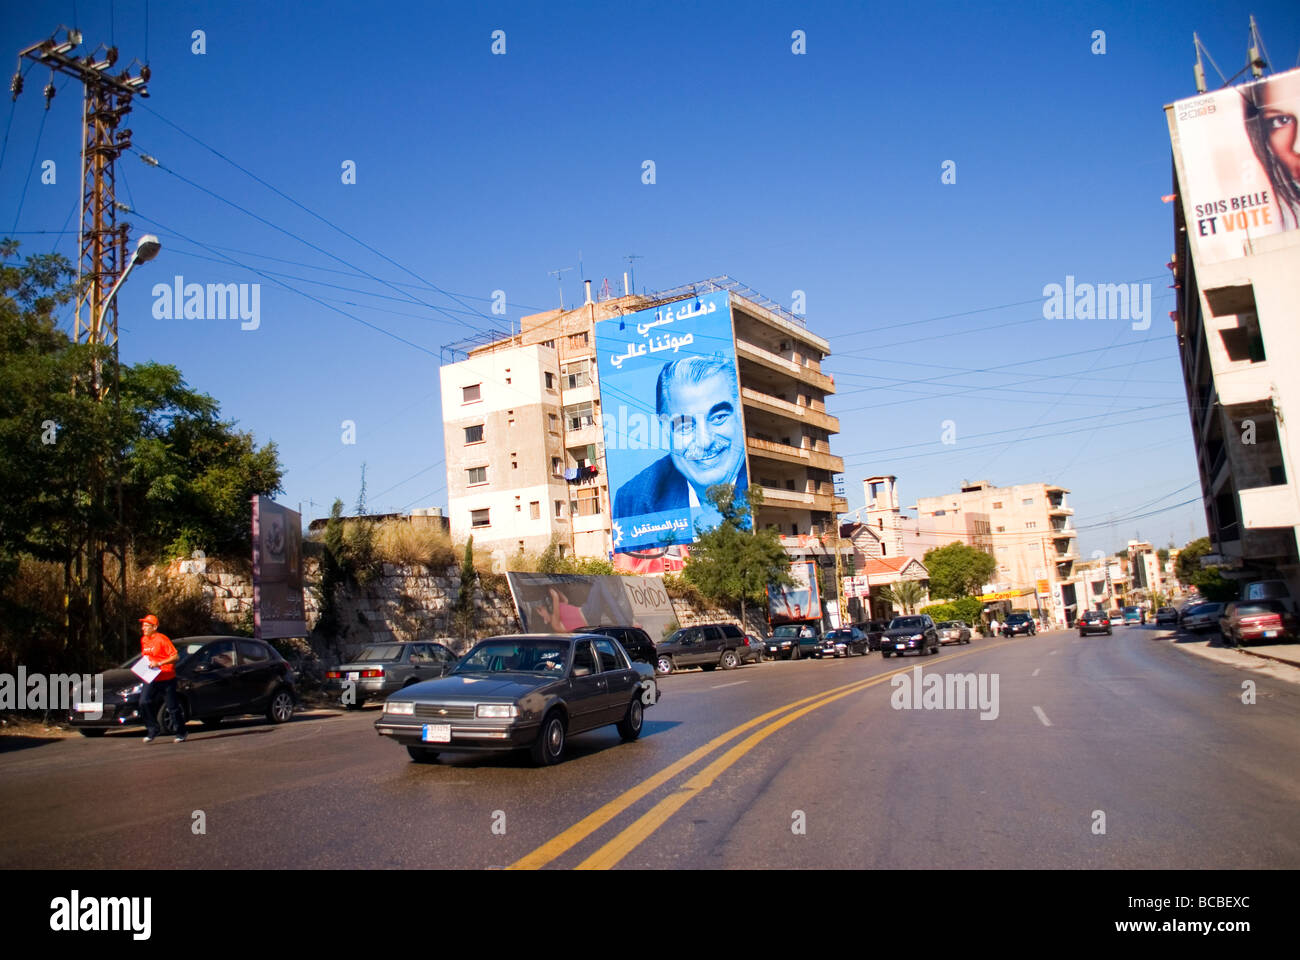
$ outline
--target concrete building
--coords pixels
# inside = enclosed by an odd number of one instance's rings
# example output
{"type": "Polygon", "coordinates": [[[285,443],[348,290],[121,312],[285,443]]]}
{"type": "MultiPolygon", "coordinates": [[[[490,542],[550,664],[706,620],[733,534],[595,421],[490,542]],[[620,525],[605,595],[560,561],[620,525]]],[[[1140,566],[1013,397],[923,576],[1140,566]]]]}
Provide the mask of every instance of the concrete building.
{"type": "Polygon", "coordinates": [[[895,476],[879,475],[864,479],[867,524],[881,537],[886,553],[922,559],[926,551],[958,541],[993,554],[999,565],[991,586],[996,593],[1021,589],[1031,591],[1013,601],[1016,608],[1036,611],[1040,607],[1047,618],[1064,621],[1077,604],[1072,576],[1077,554],[1076,533],[1065,498],[1069,490],[1042,482],[997,488],[987,481],[964,484],[957,493],[919,499],[910,509],[917,512],[914,518],[904,516],[898,502],[895,476]]]}
{"type": "Polygon", "coordinates": [[[1280,578],[1289,581],[1293,596],[1300,596],[1300,564],[1296,542],[1300,534],[1300,440],[1296,425],[1300,416],[1300,324],[1296,323],[1300,294],[1300,229],[1286,228],[1286,208],[1243,134],[1236,146],[1222,137],[1207,144],[1193,124],[1212,123],[1229,109],[1240,132],[1242,112],[1265,84],[1300,86],[1300,73],[1290,72],[1166,106],[1173,151],[1174,251],[1171,263],[1177,307],[1170,315],[1177,334],[1209,538],[1225,576],[1246,579],[1280,578]],[[1221,213],[1203,203],[1209,197],[1232,197],[1221,213]],[[1239,223],[1254,224],[1262,212],[1263,229],[1240,229],[1239,223]]]}
{"type": "Polygon", "coordinates": [[[600,390],[595,353],[595,324],[637,310],[717,290],[730,290],[750,482],[762,487],[765,501],[756,519],[760,526],[776,525],[792,551],[809,539],[834,538],[836,519],[848,506],[833,485],[844,464],[829,448],[839,420],[826,412],[826,399],[834,390],[834,379],[820,370],[830,344],[808,330],[803,319],[726,276],[644,296],[632,295],[593,301],[588,281],[586,302],[574,310],[552,310],[522,318],[517,335],[454,345],[441,374],[450,523],[454,537],[469,535],[502,566],[519,550],[536,551],[555,540],[575,557],[609,557],[612,547],[600,390]]]}

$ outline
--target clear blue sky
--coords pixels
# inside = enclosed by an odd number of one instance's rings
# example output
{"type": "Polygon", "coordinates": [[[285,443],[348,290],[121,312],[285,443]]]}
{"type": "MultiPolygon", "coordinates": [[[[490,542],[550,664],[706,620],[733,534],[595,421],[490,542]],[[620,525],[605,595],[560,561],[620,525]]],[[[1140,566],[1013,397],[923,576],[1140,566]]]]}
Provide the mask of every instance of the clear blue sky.
{"type": "MultiPolygon", "coordinates": [[[[1169,311],[1170,152],[1162,105],[1192,93],[1193,29],[1228,75],[1244,62],[1249,13],[1257,16],[1276,70],[1294,66],[1300,11],[1292,2],[1131,5],[148,3],[148,54],[152,96],[128,120],[136,145],[168,169],[148,167],[132,154],[118,164],[136,235],[158,232],[163,254],[138,271],[121,293],[122,357],[174,364],[259,441],[275,440],[286,469],[282,501],[322,516],[335,496],[355,501],[363,461],[372,512],[446,504],[438,397],[439,347],[486,325],[492,290],[507,291],[508,319],[557,305],[558,291],[547,270],[581,265],[587,277],[621,284],[624,255],[636,253],[636,283],[652,290],[728,273],[781,303],[806,290],[809,326],[833,346],[826,365],[840,391],[829,404],[842,419],[833,447],[846,461],[846,487],[851,508],[862,505],[861,478],[877,472],[899,476],[904,503],[954,490],[964,478],[1002,484],[1047,480],[1067,486],[1084,556],[1139,534],[1162,545],[1205,533],[1197,503],[1145,517],[1135,516],[1200,496],[1169,311]],[[1043,320],[1043,286],[1071,275],[1084,282],[1150,282],[1151,329],[1136,333],[1125,320],[1043,320]],[[151,285],[182,275],[188,283],[261,282],[261,329],[241,332],[238,320],[155,320],[151,285]],[[374,249],[366,249],[235,168],[213,149],[374,249]],[[341,421],[357,422],[357,444],[341,444],[341,421]],[[806,31],[807,54],[791,54],[791,31],[806,31]],[[493,30],[505,30],[507,54],[490,53],[493,30]],[[357,163],[357,184],[341,184],[341,163],[357,163]],[[957,183],[941,184],[941,164],[956,162],[957,183]],[[191,53],[193,30],[205,30],[206,54],[191,53]],[[1105,30],[1106,54],[1091,53],[1093,30],[1105,30]],[[956,443],[939,443],[944,421],[954,421],[956,443]],[[641,183],[642,161],[654,160],[654,185],[641,183]]],[[[81,97],[76,86],[60,87],[43,127],[41,90],[48,76],[38,68],[15,107],[0,107],[0,123],[9,123],[0,179],[0,235],[15,228],[25,250],[75,251],[81,97]],[[43,160],[55,160],[57,182],[41,184],[43,160]]],[[[41,0],[0,10],[9,55],[75,20],[90,45],[115,39],[124,60],[146,56],[146,0],[41,0]]],[[[567,302],[581,300],[577,270],[564,274],[567,302]]]]}

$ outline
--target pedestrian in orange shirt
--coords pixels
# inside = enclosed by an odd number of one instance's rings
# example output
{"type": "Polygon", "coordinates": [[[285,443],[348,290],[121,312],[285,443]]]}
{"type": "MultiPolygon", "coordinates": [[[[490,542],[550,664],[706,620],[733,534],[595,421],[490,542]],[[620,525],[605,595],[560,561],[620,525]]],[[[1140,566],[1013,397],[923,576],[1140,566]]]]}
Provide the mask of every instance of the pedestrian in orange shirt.
{"type": "Polygon", "coordinates": [[[159,672],[152,682],[146,684],[140,698],[140,711],[143,716],[146,727],[145,743],[150,743],[156,738],[160,730],[156,714],[158,700],[164,699],[176,734],[175,741],[179,743],[186,740],[183,715],[180,709],[177,694],[177,683],[174,666],[179,660],[179,653],[166,635],[158,632],[158,618],[151,613],[140,619],[142,632],[141,643],[142,654],[152,666],[158,668],[159,672]]]}

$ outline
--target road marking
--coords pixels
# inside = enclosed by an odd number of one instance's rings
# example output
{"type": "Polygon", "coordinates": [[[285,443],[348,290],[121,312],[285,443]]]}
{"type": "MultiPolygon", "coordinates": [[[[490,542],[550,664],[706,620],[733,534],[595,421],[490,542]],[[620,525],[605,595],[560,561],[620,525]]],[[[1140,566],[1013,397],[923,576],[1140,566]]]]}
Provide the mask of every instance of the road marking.
{"type": "Polygon", "coordinates": [[[1032,708],[1043,725],[1049,727],[1053,725],[1047,717],[1041,707],[1036,705],[1032,708]]]}
{"type": "Polygon", "coordinates": [[[723,688],[737,685],[746,683],[749,681],[742,680],[738,681],[735,681],[724,684],[712,686],[710,689],[719,689],[723,688]]]}
{"type": "MultiPolygon", "coordinates": [[[[884,681],[911,669],[910,665],[887,673],[830,689],[792,702],[754,718],[720,735],[607,803],[583,819],[511,865],[509,869],[539,869],[565,853],[631,806],[693,764],[743,733],[793,708],[816,702],[826,697],[838,697],[884,681]]],[[[753,736],[727,754],[729,766],[762,738],[753,736]]],[[[935,663],[970,655],[984,649],[992,649],[1010,642],[1004,642],[939,658],[935,663]]],[[[686,802],[687,796],[674,805],[673,811],[686,802]]],[[[713,776],[721,772],[725,766],[718,769],[713,776]]],[[[665,821],[671,810],[658,823],[665,821]]],[[[654,831],[652,826],[645,836],[654,831]]]]}
{"type": "Polygon", "coordinates": [[[1031,677],[1036,677],[1039,675],[1041,668],[1036,668],[1031,675],[1031,677]]]}

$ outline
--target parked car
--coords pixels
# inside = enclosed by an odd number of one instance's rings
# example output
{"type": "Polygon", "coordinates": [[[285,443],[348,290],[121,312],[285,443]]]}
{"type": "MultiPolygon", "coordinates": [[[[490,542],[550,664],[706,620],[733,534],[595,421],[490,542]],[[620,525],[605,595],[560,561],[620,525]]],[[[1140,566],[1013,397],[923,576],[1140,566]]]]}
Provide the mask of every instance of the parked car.
{"type": "Polygon", "coordinates": [[[442,643],[423,641],[395,641],[366,646],[350,661],[326,673],[326,690],[339,693],[347,709],[361,709],[368,700],[380,699],[408,685],[442,675],[456,660],[454,653],[442,643]]]}
{"type": "Polygon", "coordinates": [[[831,630],[824,633],[821,637],[821,641],[815,655],[821,658],[832,657],[850,657],[856,654],[865,655],[868,651],[866,634],[856,627],[851,626],[831,630]]]}
{"type": "Polygon", "coordinates": [[[1274,600],[1281,602],[1290,613],[1297,614],[1297,606],[1286,581],[1277,579],[1248,582],[1243,588],[1241,594],[1241,599],[1249,601],[1274,600]]]}
{"type": "MultiPolygon", "coordinates": [[[[260,713],[273,723],[283,723],[291,718],[297,699],[293,669],[274,648],[264,641],[241,637],[197,636],[173,641],[180,658],[175,667],[178,699],[183,724],[196,719],[208,728],[217,727],[224,717],[260,713]]],[[[104,672],[103,701],[74,704],[68,715],[69,724],[86,737],[102,736],[107,730],[145,724],[140,711],[140,696],[145,685],[131,669],[140,658],[137,654],[118,668],[104,672]]],[[[157,703],[157,721],[164,736],[176,734],[165,702],[157,703]]]]}
{"type": "Polygon", "coordinates": [[[1217,629],[1219,620],[1223,613],[1225,603],[1204,603],[1198,605],[1190,611],[1185,611],[1183,625],[1186,630],[1196,633],[1209,631],[1217,629]]]}
{"type": "Polygon", "coordinates": [[[1143,625],[1146,623],[1146,609],[1136,606],[1127,606],[1123,608],[1123,624],[1128,625],[1132,624],[1143,625]]]}
{"type": "Polygon", "coordinates": [[[869,651],[879,651],[884,633],[888,628],[888,621],[876,619],[855,624],[867,637],[869,651]]]}
{"type": "Polygon", "coordinates": [[[767,646],[767,655],[772,658],[792,659],[796,660],[803,656],[810,656],[820,640],[820,633],[810,624],[783,624],[774,628],[767,646]]]}
{"type": "Polygon", "coordinates": [[[733,669],[741,663],[740,648],[746,646],[745,636],[740,627],[732,622],[691,626],[677,630],[657,646],[656,662],[659,674],[667,674],[686,666],[699,666],[707,672],[720,666],[724,669],[733,669]]]}
{"type": "Polygon", "coordinates": [[[970,644],[972,636],[970,627],[962,621],[946,621],[936,624],[940,637],[941,644],[954,643],[961,643],[970,644]]]}
{"type": "Polygon", "coordinates": [[[403,744],[414,762],[435,763],[442,752],[483,752],[528,749],[538,765],[555,764],[562,758],[568,737],[613,723],[624,741],[634,741],[642,731],[645,708],[657,702],[660,694],[651,665],[632,661],[616,640],[603,635],[557,634],[494,637],[479,643],[443,677],[406,687],[387,699],[375,726],[377,733],[403,744]]]}
{"type": "Polygon", "coordinates": [[[922,655],[938,653],[941,645],[937,629],[931,617],[927,615],[896,617],[890,623],[882,639],[882,655],[887,658],[892,655],[903,656],[910,650],[916,650],[922,655]]]}
{"type": "Polygon", "coordinates": [[[1113,624],[1121,624],[1124,622],[1123,617],[1123,611],[1118,609],[1109,611],[1108,616],[1112,623],[1113,624]]]}
{"type": "Polygon", "coordinates": [[[619,642],[632,660],[653,664],[657,663],[657,647],[647,632],[639,627],[631,626],[585,626],[574,632],[612,637],[619,642]]]}
{"type": "Polygon", "coordinates": [[[745,633],[745,646],[740,649],[742,663],[762,663],[767,642],[754,634],[745,633]]]}
{"type": "Polygon", "coordinates": [[[1155,618],[1157,625],[1161,625],[1168,624],[1177,625],[1178,621],[1178,610],[1170,606],[1165,606],[1158,609],[1155,618]]]}
{"type": "Polygon", "coordinates": [[[1109,635],[1113,634],[1111,621],[1108,614],[1096,610],[1084,612],[1077,622],[1080,637],[1095,633],[1102,633],[1109,635]]]}
{"type": "Polygon", "coordinates": [[[1001,634],[1005,637],[1021,635],[1036,636],[1037,628],[1032,617],[1026,613],[1012,613],[1007,615],[1006,619],[1001,626],[1001,634]]]}
{"type": "Polygon", "coordinates": [[[1244,646],[1264,640],[1277,640],[1297,637],[1297,619],[1287,608],[1283,600],[1270,600],[1238,601],[1227,604],[1219,620],[1219,630],[1224,643],[1230,646],[1244,646]]]}

